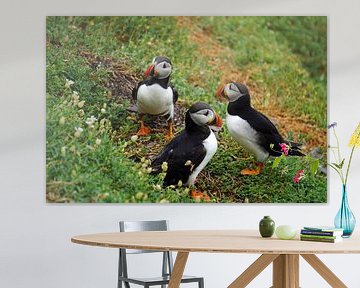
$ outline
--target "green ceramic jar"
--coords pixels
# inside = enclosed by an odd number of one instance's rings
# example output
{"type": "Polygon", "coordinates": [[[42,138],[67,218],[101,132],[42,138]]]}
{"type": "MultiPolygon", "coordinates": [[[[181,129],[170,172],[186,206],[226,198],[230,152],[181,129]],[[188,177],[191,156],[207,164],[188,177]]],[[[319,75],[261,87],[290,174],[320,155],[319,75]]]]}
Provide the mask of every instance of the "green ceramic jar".
{"type": "Polygon", "coordinates": [[[259,223],[259,231],[262,237],[270,237],[274,234],[275,228],[275,223],[271,218],[270,216],[264,216],[264,217],[259,223]]]}

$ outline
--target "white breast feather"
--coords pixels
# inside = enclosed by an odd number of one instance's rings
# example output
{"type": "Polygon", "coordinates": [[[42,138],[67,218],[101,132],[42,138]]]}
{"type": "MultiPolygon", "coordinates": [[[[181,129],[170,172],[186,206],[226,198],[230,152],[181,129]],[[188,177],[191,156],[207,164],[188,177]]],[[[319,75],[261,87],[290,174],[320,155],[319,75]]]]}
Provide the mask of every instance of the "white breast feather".
{"type": "Polygon", "coordinates": [[[247,121],[238,116],[235,116],[228,114],[226,120],[228,129],[231,136],[242,146],[249,152],[255,155],[257,161],[262,162],[266,160],[269,156],[269,153],[261,146],[257,144],[259,140],[259,136],[257,131],[253,129],[247,121]]]}
{"type": "Polygon", "coordinates": [[[172,118],[174,113],[173,96],[173,92],[170,86],[166,89],[157,84],[148,86],[144,85],[140,86],[137,93],[137,100],[138,112],[141,113],[155,115],[165,115],[170,114],[170,118],[172,118]]]}
{"type": "Polygon", "coordinates": [[[190,175],[186,185],[189,186],[194,184],[196,179],[198,175],[204,168],[211,159],[216,152],[217,150],[218,145],[217,140],[214,133],[210,130],[210,134],[203,142],[206,151],[206,155],[203,160],[193,171],[190,175]]]}

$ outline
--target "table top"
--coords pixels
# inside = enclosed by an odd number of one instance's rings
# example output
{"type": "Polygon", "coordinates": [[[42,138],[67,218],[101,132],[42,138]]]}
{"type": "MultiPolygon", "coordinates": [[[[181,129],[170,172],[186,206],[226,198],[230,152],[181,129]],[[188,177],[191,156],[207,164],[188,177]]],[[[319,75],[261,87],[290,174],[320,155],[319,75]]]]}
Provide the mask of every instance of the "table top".
{"type": "Polygon", "coordinates": [[[300,241],[298,237],[291,240],[284,240],[278,239],[274,236],[271,238],[262,238],[257,230],[179,230],[177,231],[133,232],[99,233],[95,234],[74,236],[71,241],[78,244],[105,247],[134,249],[151,250],[172,251],[195,252],[232,253],[267,254],[325,254],[360,253],[360,235],[355,235],[340,242],[336,243],[326,243],[320,242],[300,241]]]}

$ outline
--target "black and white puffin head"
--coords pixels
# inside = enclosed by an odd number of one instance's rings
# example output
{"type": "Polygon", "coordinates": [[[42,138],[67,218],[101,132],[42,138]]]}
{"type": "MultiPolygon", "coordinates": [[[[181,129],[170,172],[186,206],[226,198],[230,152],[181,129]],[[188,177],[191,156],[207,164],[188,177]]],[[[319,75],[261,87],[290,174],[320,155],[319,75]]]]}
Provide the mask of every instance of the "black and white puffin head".
{"type": "Polygon", "coordinates": [[[234,82],[231,82],[220,88],[217,92],[217,96],[221,98],[223,97],[227,99],[230,103],[236,101],[242,97],[246,96],[249,97],[249,91],[245,84],[238,83],[234,82]]]}
{"type": "Polygon", "coordinates": [[[193,123],[198,126],[208,126],[213,130],[217,130],[221,128],[222,124],[221,118],[217,115],[217,114],[211,107],[211,106],[206,103],[202,102],[197,102],[190,107],[187,113],[187,117],[186,124],[187,126],[191,125],[192,127],[192,123],[193,123]]]}
{"type": "Polygon", "coordinates": [[[164,56],[158,56],[153,59],[153,60],[151,65],[146,69],[145,73],[145,77],[154,77],[158,79],[164,79],[170,76],[170,75],[172,71],[172,65],[170,59],[164,56]]]}

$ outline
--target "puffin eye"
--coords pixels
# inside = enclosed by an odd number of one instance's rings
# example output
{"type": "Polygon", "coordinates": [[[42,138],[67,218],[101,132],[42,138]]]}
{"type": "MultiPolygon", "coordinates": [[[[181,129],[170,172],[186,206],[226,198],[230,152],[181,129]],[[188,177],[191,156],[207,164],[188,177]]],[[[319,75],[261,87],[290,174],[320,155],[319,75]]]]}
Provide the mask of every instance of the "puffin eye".
{"type": "Polygon", "coordinates": [[[163,66],[163,68],[166,68],[166,63],[164,63],[163,66]]]}
{"type": "Polygon", "coordinates": [[[205,114],[203,115],[208,116],[209,114],[209,110],[206,110],[205,114]]]}

